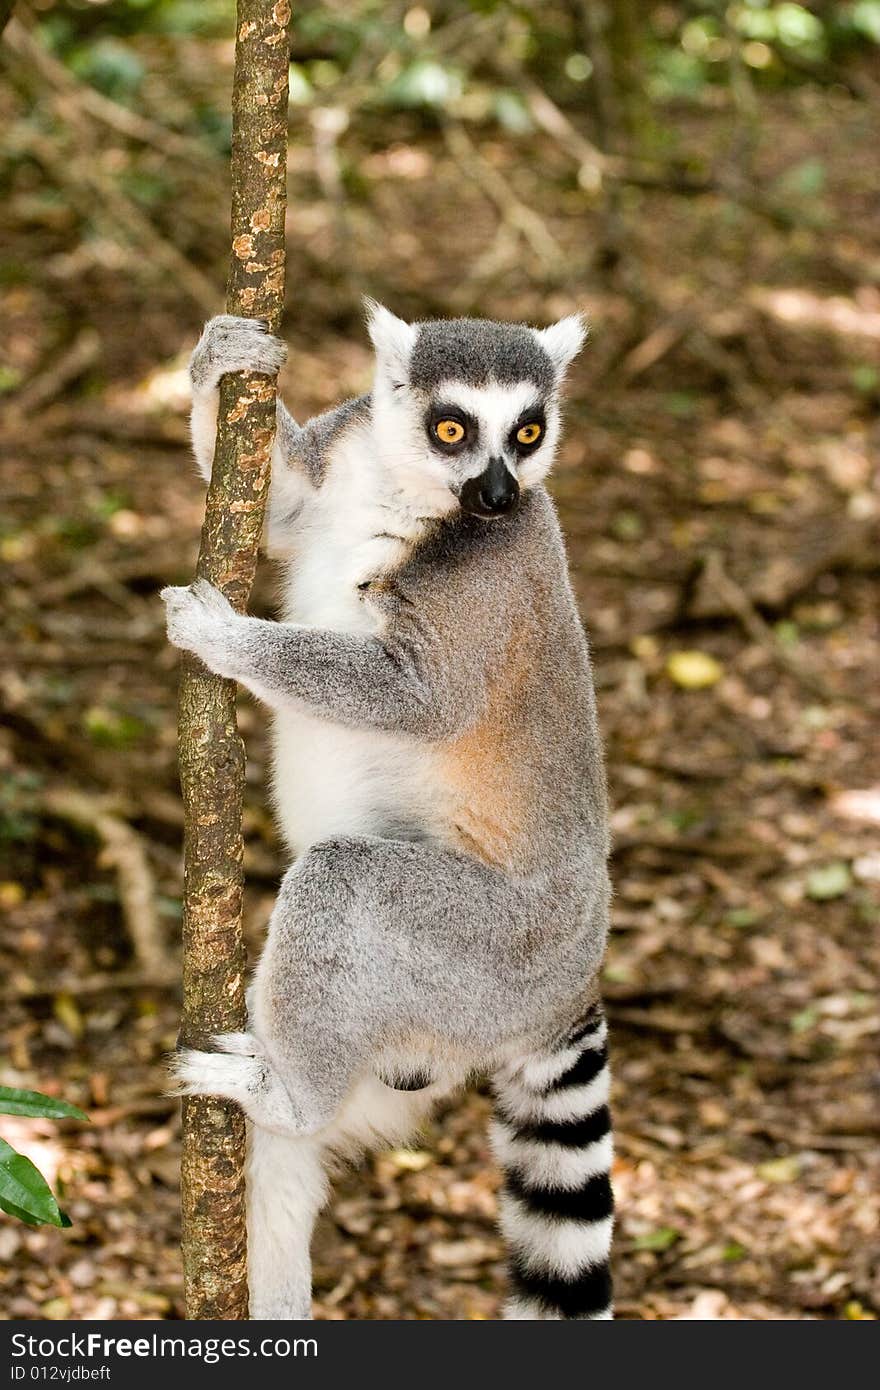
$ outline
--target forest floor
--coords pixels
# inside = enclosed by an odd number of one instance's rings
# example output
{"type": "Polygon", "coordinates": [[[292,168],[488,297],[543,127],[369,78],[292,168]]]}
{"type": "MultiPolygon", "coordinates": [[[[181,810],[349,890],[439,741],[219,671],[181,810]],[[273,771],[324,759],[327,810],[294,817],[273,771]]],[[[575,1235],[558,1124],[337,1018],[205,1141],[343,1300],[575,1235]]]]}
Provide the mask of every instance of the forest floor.
{"type": "MultiPolygon", "coordinates": [[[[496,240],[498,210],[436,135],[360,138],[359,187],[334,209],[315,184],[309,147],[293,145],[285,396],[301,418],[367,386],[369,360],[354,289],[367,288],[407,315],[466,311],[545,322],[576,304],[590,313],[594,340],[572,373],[567,436],[554,482],[584,619],[591,634],[614,806],[614,927],[605,974],[615,1072],[618,1314],[630,1318],[862,1318],[880,1309],[877,993],[880,906],[876,457],[880,434],[880,220],[876,216],[876,110],[842,92],[801,88],[766,98],[758,173],[794,210],[789,223],[724,198],[625,189],[623,261],[613,270],[594,261],[600,219],[549,142],[486,140],[480,155],[543,221],[527,244],[513,224],[496,240]]],[[[165,644],[158,588],[191,577],[203,502],[186,443],[185,359],[206,313],[147,249],[105,227],[89,233],[60,165],[36,149],[33,161],[11,163],[0,287],[9,407],[0,463],[4,603],[0,615],[0,872],[3,1081],[57,1093],[89,1110],[90,1125],[2,1120],[2,1130],[59,1185],[72,1228],[32,1230],[0,1219],[0,1317],[179,1318],[178,1107],[163,1093],[180,1003],[174,986],[149,980],[143,906],[131,902],[131,872],[147,866],[163,949],[173,971],[180,913],[180,816],[175,767],[176,656],[165,644]]],[[[496,1318],[504,1289],[503,1256],[494,1226],[498,1177],[486,1146],[487,1094],[454,1102],[405,1150],[372,1157],[340,1183],[315,1246],[319,1318],[496,1318]]],[[[247,934],[255,952],[284,862],[266,801],[266,716],[243,698],[240,720],[248,742],[247,934]]],[[[179,245],[222,284],[226,194],[180,168],[179,245]]],[[[721,151],[730,139],[729,112],[680,115],[681,137],[721,151]]],[[[274,580],[265,566],[252,607],[270,614],[274,580]]],[[[3,129],[23,129],[22,110],[6,92],[3,129]]],[[[173,203],[152,216],[167,243],[174,232],[173,203]]],[[[126,141],[88,126],[104,155],[126,141]]]]}

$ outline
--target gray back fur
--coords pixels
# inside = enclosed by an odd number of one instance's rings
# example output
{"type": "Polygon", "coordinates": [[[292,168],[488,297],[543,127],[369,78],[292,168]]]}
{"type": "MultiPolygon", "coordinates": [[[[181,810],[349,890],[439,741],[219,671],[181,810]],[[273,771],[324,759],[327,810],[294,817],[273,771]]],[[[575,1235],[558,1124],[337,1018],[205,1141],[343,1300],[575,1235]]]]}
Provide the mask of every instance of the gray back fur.
{"type": "Polygon", "coordinates": [[[329,451],[345,430],[369,417],[371,398],[369,394],[344,401],[336,407],[310,420],[286,441],[285,455],[292,463],[301,465],[314,486],[320,486],[323,480],[329,451]]]}

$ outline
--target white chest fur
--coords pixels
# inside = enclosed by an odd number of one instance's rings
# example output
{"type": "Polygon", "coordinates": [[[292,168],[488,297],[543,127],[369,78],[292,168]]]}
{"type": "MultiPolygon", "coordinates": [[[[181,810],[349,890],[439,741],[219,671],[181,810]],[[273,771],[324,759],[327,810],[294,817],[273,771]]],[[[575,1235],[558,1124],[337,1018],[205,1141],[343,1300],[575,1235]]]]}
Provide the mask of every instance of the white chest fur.
{"type": "MultiPolygon", "coordinates": [[[[348,728],[294,709],[276,713],[274,731],[274,791],[282,830],[293,853],[300,854],[311,844],[337,835],[408,834],[423,821],[429,803],[424,788],[424,754],[413,740],[387,733],[348,728]]],[[[323,486],[306,501],[298,519],[293,561],[286,584],[282,617],[310,627],[367,635],[378,631],[378,619],[358,585],[397,566],[418,534],[418,523],[406,518],[384,493],[365,436],[352,430],[333,454],[323,486]]]]}

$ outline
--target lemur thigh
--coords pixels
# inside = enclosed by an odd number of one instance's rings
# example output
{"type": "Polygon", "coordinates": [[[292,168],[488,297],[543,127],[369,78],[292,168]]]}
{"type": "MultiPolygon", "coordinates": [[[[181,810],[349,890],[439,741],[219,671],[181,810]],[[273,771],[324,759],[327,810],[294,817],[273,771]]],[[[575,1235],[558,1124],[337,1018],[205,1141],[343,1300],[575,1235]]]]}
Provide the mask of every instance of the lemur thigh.
{"type": "Polygon", "coordinates": [[[179,1068],[185,1088],[223,1094],[240,1102],[252,1121],[286,1134],[311,1133],[330,1122],[356,1079],[368,1070],[377,1052],[416,1036],[433,1036],[477,1056],[491,1052],[516,1033],[532,1033],[546,1015],[546,1001],[534,976],[530,945],[545,934],[546,905],[522,886],[474,859],[427,844],[367,837],[346,837],[315,845],[287,872],[276,905],[252,994],[251,1046],[235,1035],[217,1041],[239,1055],[187,1053],[179,1068]]]}

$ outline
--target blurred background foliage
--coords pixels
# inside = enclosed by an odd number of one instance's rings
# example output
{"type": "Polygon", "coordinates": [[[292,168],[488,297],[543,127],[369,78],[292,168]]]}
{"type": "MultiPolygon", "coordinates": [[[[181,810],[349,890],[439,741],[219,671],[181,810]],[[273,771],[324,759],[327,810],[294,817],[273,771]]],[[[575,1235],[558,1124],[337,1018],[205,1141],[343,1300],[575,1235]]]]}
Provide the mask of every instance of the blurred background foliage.
{"type": "MultiPolygon", "coordinates": [[[[486,38],[488,21],[503,56],[540,75],[560,98],[571,97],[594,75],[589,10],[598,11],[612,56],[622,72],[638,58],[646,95],[656,100],[698,98],[707,83],[727,81],[728,64],[740,60],[768,85],[792,81],[867,46],[880,44],[880,0],[852,0],[808,6],[759,0],[729,3],[644,5],[627,3],[592,6],[579,0],[569,4],[513,4],[500,0],[398,8],[377,2],[356,5],[304,3],[298,7],[292,53],[297,65],[293,99],[305,105],[334,91],[355,70],[362,75],[365,49],[382,57],[371,75],[371,99],[392,105],[454,108],[467,96],[467,109],[493,115],[507,128],[509,119],[499,98],[505,91],[494,76],[482,41],[475,54],[470,47],[476,25],[486,38]]],[[[50,47],[76,72],[110,96],[136,93],[144,77],[144,68],[123,41],[137,35],[228,37],[229,7],[225,0],[83,0],[79,3],[35,5],[50,47]]]]}
{"type": "MultiPolygon", "coordinates": [[[[629,1317],[874,1317],[880,1304],[876,1071],[880,807],[877,562],[880,379],[880,0],[801,3],[589,0],[303,3],[292,16],[285,397],[301,419],[370,384],[359,297],[367,291],[409,317],[467,313],[544,323],[579,306],[591,320],[590,343],[570,374],[567,433],[553,481],[595,663],[613,794],[615,923],[604,980],[615,1053],[618,1310],[629,1317]]],[[[163,1058],[176,1039],[181,831],[174,739],[175,658],[165,645],[158,587],[190,579],[203,503],[188,454],[186,357],[206,316],[222,309],[228,235],[233,0],[22,0],[2,3],[0,111],[0,556],[5,580],[0,629],[0,980],[4,1052],[0,1082],[76,1102],[93,1121],[4,1119],[4,1135],[45,1174],[74,1223],[69,1231],[0,1228],[0,1302],[11,1317],[167,1317],[181,1314],[177,1211],[178,1119],[164,1092],[163,1058]]],[[[489,1099],[478,1093],[455,1105],[410,1149],[378,1157],[341,1186],[317,1246],[318,1313],[325,1317],[496,1317],[504,1263],[493,1225],[497,1179],[484,1138],[489,1099]]],[[[284,861],[267,807],[265,714],[241,700],[250,761],[246,820],[247,932],[256,951],[284,861]]],[[[261,571],[253,609],[273,612],[272,578],[261,571]]]]}
{"type": "MultiPolygon", "coordinates": [[[[468,269],[478,299],[488,281],[518,264],[547,284],[567,285],[619,262],[624,240],[630,243],[624,287],[640,304],[645,292],[637,229],[652,193],[721,198],[715,209],[729,224],[738,209],[788,228],[819,228],[827,223],[828,172],[820,134],[812,151],[773,158],[771,129],[780,101],[803,99],[818,133],[817,99],[868,101],[876,95],[880,0],[805,5],[756,0],[653,4],[559,0],[530,5],[493,0],[426,5],[361,2],[298,5],[292,33],[292,193],[305,204],[316,186],[334,225],[306,212],[300,221],[302,255],[312,271],[344,283],[350,297],[368,281],[381,290],[381,265],[368,251],[383,220],[380,185],[416,188],[440,146],[458,177],[478,186],[501,220],[494,240],[468,269]],[[586,217],[590,242],[575,259],[554,226],[559,217],[586,217]]],[[[220,259],[229,139],[230,4],[224,0],[37,0],[21,7],[7,35],[7,68],[28,114],[11,125],[0,173],[11,194],[45,222],[62,189],[87,223],[87,236],[107,235],[124,258],[126,245],[144,279],[153,260],[181,278],[184,294],[205,309],[215,300],[204,272],[220,259]]],[[[27,272],[11,258],[3,264],[6,278],[27,272]]],[[[446,188],[437,220],[452,211],[446,188]]],[[[460,285],[457,309],[470,307],[460,285]]]]}
{"type": "MultiPolygon", "coordinates": [[[[538,208],[519,206],[515,185],[507,189],[478,146],[502,141],[510,158],[534,156],[536,136],[551,140],[556,155],[541,172],[569,196],[568,212],[601,213],[595,260],[601,266],[616,257],[633,189],[671,190],[687,196],[718,192],[780,223],[822,224],[827,171],[820,153],[790,163],[762,186],[754,162],[777,95],[797,87],[866,99],[876,93],[880,0],[855,0],[807,5],[756,0],[653,4],[559,0],[529,5],[496,0],[434,4],[343,3],[299,4],[292,33],[291,95],[294,133],[312,146],[312,174],[338,215],[337,236],[344,237],[369,201],[376,166],[364,169],[365,156],[402,139],[430,144],[441,133],[455,163],[496,205],[508,230],[560,281],[559,249],[538,208]],[[725,147],[703,132],[698,117],[725,110],[733,119],[725,147]]],[[[230,4],[225,0],[35,0],[13,20],[11,77],[30,106],[29,120],[7,142],[4,176],[13,186],[27,185],[31,163],[53,164],[43,136],[60,124],[75,144],[70,181],[83,182],[76,160],[110,131],[132,137],[129,146],[96,150],[89,179],[116,226],[131,211],[128,240],[145,239],[152,218],[198,267],[215,246],[198,232],[217,227],[218,200],[185,197],[192,187],[222,191],[230,134],[228,89],[230,4]]],[[[196,275],[184,277],[197,301],[207,290],[196,275]]],[[[58,180],[65,161],[57,148],[54,180],[58,180]]]]}

